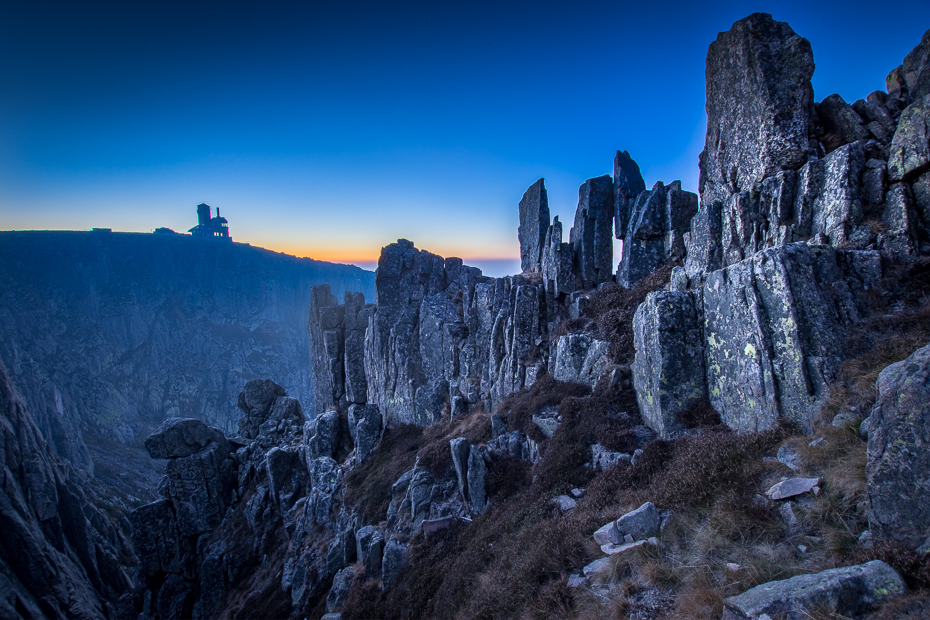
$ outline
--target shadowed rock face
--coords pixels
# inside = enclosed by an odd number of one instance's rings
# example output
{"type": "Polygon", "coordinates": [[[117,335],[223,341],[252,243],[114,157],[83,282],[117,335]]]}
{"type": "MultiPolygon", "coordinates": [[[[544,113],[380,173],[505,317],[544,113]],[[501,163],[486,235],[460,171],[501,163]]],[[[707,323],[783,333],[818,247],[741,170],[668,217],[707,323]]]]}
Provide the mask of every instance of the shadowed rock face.
{"type": "MultiPolygon", "coordinates": [[[[540,318],[544,313],[541,287],[522,275],[496,279],[483,276],[479,269],[463,265],[461,259],[440,257],[415,248],[410,241],[400,240],[383,248],[377,273],[377,309],[369,311],[364,350],[368,403],[379,407],[385,421],[428,425],[451,413],[453,398],[461,409],[480,403],[489,408],[506,395],[531,383],[534,376],[533,349],[546,327],[540,318]]],[[[323,341],[322,336],[311,334],[311,342],[323,341]]],[[[345,364],[355,363],[347,358],[345,364]]]]}
{"type": "Polygon", "coordinates": [[[36,426],[24,401],[11,385],[5,369],[0,362],[0,462],[6,474],[0,495],[0,618],[35,617],[89,619],[115,616],[117,599],[133,585],[119,562],[120,557],[133,557],[132,546],[125,537],[93,503],[98,499],[81,474],[69,467],[53,452],[36,426]]]}
{"type": "Polygon", "coordinates": [[[373,274],[357,268],[296,258],[240,244],[218,243],[184,236],[67,232],[7,233],[0,233],[0,333],[0,356],[51,446],[79,467],[88,467],[91,459],[77,428],[132,444],[142,439],[169,417],[194,417],[230,432],[238,418],[237,393],[245,382],[258,376],[273,376],[295,396],[311,402],[309,351],[305,330],[311,286],[328,281],[340,294],[345,288],[373,293],[373,274]]]}
{"type": "Polygon", "coordinates": [[[550,224],[550,216],[548,204],[548,198],[543,179],[539,180],[528,188],[519,204],[519,222],[518,235],[521,251],[521,267],[522,271],[539,270],[541,263],[542,253],[548,228],[550,224]]]}

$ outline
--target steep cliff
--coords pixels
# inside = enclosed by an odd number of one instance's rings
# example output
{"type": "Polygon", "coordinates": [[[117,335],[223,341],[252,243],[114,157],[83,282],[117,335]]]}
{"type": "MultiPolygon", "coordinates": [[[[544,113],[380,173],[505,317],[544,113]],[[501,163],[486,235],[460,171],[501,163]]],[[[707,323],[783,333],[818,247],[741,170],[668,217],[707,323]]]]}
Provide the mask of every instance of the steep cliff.
{"type": "MultiPolygon", "coordinates": [[[[49,444],[78,467],[90,467],[91,457],[81,435],[103,437],[87,443],[93,447],[114,439],[126,444],[140,442],[167,417],[197,417],[228,431],[237,420],[236,399],[245,381],[271,374],[292,393],[311,403],[312,397],[305,326],[311,286],[326,282],[336,290],[359,290],[371,294],[374,274],[355,267],[296,258],[241,244],[217,243],[187,236],[90,232],[0,232],[0,356],[49,444]]],[[[106,458],[106,448],[98,456],[106,458]]]]}
{"type": "Polygon", "coordinates": [[[7,618],[68,618],[92,620],[105,617],[116,618],[118,598],[133,586],[123,566],[136,561],[132,547],[117,518],[127,507],[103,493],[92,482],[53,452],[33,420],[28,407],[12,385],[4,367],[0,363],[0,463],[3,467],[3,480],[0,489],[0,616],[7,618]]]}

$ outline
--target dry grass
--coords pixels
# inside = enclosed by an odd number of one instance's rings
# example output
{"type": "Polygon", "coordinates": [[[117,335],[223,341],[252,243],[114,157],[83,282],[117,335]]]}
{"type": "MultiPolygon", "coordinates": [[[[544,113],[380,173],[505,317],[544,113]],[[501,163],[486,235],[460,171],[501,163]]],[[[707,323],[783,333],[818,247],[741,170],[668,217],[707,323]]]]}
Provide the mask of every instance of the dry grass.
{"type": "Polygon", "coordinates": [[[477,411],[451,419],[447,418],[424,429],[423,434],[423,447],[418,451],[419,465],[427,470],[437,478],[443,477],[453,465],[451,455],[450,440],[459,437],[463,437],[471,444],[481,444],[491,439],[491,427],[490,414],[481,411],[477,411]]]}
{"type": "Polygon", "coordinates": [[[587,396],[591,391],[589,387],[583,385],[558,381],[548,374],[544,372],[529,389],[513,393],[505,397],[498,407],[498,411],[508,425],[511,430],[518,430],[522,431],[535,441],[543,441],[545,437],[533,422],[532,417],[544,409],[550,407],[557,407],[566,398],[587,396]]]}
{"type": "Polygon", "coordinates": [[[412,468],[416,461],[417,452],[423,443],[423,429],[413,425],[397,425],[386,428],[380,442],[367,459],[361,464],[355,467],[346,477],[346,503],[357,511],[365,523],[376,524],[385,518],[390,500],[391,488],[401,475],[412,468]]]}

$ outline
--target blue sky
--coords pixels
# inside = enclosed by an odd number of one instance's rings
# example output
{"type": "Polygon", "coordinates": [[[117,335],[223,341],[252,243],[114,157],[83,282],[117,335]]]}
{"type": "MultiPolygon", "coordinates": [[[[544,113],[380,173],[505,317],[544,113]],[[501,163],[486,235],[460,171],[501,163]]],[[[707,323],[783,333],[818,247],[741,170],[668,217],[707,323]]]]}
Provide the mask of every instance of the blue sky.
{"type": "Polygon", "coordinates": [[[719,32],[753,11],[769,12],[811,41],[817,66],[813,81],[817,100],[837,91],[850,102],[884,86],[884,79],[930,26],[930,1],[896,2],[884,17],[866,2],[648,3],[600,2],[328,3],[38,2],[0,4],[0,229],[87,229],[94,227],[146,232],[163,225],[184,232],[196,222],[195,205],[203,201],[222,210],[235,240],[304,256],[371,266],[382,246],[402,236],[435,253],[462,257],[494,276],[513,271],[518,262],[517,203],[528,185],[545,176],[553,213],[570,227],[579,186],[586,178],[610,173],[615,149],[629,150],[648,182],[682,180],[686,189],[697,189],[697,161],[704,135],[704,64],[707,47],[719,32]]]}

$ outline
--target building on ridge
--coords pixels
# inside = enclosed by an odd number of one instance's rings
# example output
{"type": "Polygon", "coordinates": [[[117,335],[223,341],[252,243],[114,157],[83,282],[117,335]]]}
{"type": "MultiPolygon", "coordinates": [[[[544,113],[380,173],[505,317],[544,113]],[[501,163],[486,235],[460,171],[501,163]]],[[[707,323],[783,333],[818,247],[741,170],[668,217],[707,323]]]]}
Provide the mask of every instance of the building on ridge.
{"type": "Polygon", "coordinates": [[[220,239],[232,241],[228,229],[228,222],[225,218],[221,217],[219,208],[218,207],[216,217],[211,217],[211,207],[204,203],[197,205],[198,219],[198,224],[188,231],[194,236],[206,238],[220,239]]]}

